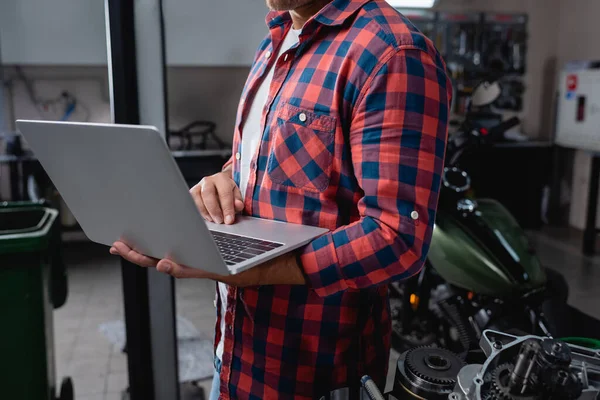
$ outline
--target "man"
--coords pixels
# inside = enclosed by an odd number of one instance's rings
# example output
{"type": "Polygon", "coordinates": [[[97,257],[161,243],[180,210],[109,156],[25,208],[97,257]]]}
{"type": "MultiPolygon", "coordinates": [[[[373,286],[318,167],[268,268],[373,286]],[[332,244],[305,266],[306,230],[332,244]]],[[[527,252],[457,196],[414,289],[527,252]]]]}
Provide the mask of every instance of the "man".
{"type": "Polygon", "coordinates": [[[264,218],[329,228],[331,232],[313,241],[307,247],[234,276],[218,276],[175,264],[168,260],[154,260],[137,253],[118,241],[110,250],[141,266],[152,267],[179,278],[212,279],[219,282],[217,310],[215,398],[265,399],[314,398],[338,388],[357,388],[361,376],[368,373],[381,388],[385,383],[391,335],[387,283],[412,276],[421,269],[429,247],[436,210],[446,142],[451,86],[442,60],[431,42],[383,0],[267,0],[269,34],[260,45],[241,99],[233,142],[234,155],[219,174],[204,178],[191,192],[204,219],[231,225],[237,212],[264,218]]]}

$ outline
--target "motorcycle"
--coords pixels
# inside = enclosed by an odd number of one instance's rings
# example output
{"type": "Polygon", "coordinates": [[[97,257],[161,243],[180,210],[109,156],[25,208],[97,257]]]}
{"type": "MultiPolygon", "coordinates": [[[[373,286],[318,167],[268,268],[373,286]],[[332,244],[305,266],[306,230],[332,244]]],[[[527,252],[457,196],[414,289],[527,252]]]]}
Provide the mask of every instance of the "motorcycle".
{"type": "MultiPolygon", "coordinates": [[[[393,337],[393,346],[399,351],[425,345],[437,345],[462,354],[477,348],[483,331],[489,329],[552,336],[556,326],[543,312],[548,309],[549,292],[560,292],[558,301],[566,303],[566,285],[561,276],[549,279],[549,272],[543,268],[526,234],[512,215],[503,205],[492,199],[476,199],[471,196],[471,180],[468,172],[460,168],[461,157],[465,152],[489,145],[503,138],[506,131],[520,122],[514,118],[491,127],[484,127],[474,118],[467,117],[458,130],[449,137],[437,216],[427,260],[421,272],[409,280],[390,284],[393,337]]],[[[494,101],[500,93],[495,84],[487,83],[477,89],[480,109],[494,101]]]]}

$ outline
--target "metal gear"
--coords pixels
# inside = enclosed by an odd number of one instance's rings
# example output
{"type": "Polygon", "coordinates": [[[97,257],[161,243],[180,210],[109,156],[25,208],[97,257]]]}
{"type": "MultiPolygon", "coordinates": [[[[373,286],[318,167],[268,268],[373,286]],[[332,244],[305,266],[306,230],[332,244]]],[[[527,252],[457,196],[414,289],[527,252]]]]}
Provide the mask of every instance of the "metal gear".
{"type": "Polygon", "coordinates": [[[498,398],[494,397],[494,393],[490,391],[482,395],[481,400],[498,400],[496,399],[498,398]]]}
{"type": "Polygon", "coordinates": [[[505,363],[496,367],[492,373],[492,391],[494,399],[505,400],[536,400],[537,396],[517,395],[511,393],[508,384],[511,374],[514,368],[514,364],[510,363],[505,363]]]}
{"type": "Polygon", "coordinates": [[[410,350],[406,355],[406,368],[413,374],[424,381],[436,384],[452,386],[456,384],[458,374],[465,363],[459,356],[448,350],[431,347],[423,346],[410,350]]]}

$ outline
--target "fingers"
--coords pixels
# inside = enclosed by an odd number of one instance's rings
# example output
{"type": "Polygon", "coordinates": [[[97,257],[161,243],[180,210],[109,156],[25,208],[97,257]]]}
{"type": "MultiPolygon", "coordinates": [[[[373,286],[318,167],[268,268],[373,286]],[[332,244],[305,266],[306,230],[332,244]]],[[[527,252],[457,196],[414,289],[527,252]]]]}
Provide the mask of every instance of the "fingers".
{"type": "Polygon", "coordinates": [[[235,214],[243,209],[243,203],[241,194],[238,187],[228,174],[219,173],[212,176],[204,178],[197,186],[192,189],[192,194],[201,213],[206,219],[218,223],[232,224],[235,220],[235,214]],[[209,214],[207,218],[204,214],[209,214]]]}
{"type": "Polygon", "coordinates": [[[152,268],[157,266],[158,260],[151,257],[146,256],[135,251],[128,246],[124,243],[119,241],[114,243],[110,250],[110,254],[119,255],[128,261],[140,266],[152,268]]]}
{"type": "Polygon", "coordinates": [[[202,199],[207,210],[210,215],[211,219],[215,222],[219,224],[223,223],[223,215],[221,207],[220,207],[217,189],[215,183],[213,179],[204,178],[200,183],[201,185],[201,193],[202,199]]]}
{"type": "Polygon", "coordinates": [[[168,259],[164,259],[159,261],[156,267],[157,271],[163,273],[168,274],[178,279],[186,279],[190,278],[203,279],[214,279],[214,274],[209,273],[202,270],[181,265],[180,265],[168,259]]]}
{"type": "Polygon", "coordinates": [[[226,224],[232,224],[235,220],[235,216],[236,212],[234,202],[234,190],[240,191],[232,180],[220,180],[216,182],[216,186],[218,194],[221,209],[222,209],[224,220],[226,224]]]}
{"type": "Polygon", "coordinates": [[[206,208],[203,201],[201,192],[202,186],[200,183],[191,188],[190,192],[199,211],[202,217],[206,220],[210,222],[214,222],[212,218],[206,208]]]}
{"type": "Polygon", "coordinates": [[[179,279],[191,278],[204,279],[213,279],[217,278],[217,275],[206,272],[202,270],[181,265],[167,259],[158,260],[144,255],[137,252],[132,249],[123,242],[115,242],[110,249],[110,254],[119,255],[125,259],[133,263],[143,267],[155,268],[160,272],[167,274],[179,279]]]}

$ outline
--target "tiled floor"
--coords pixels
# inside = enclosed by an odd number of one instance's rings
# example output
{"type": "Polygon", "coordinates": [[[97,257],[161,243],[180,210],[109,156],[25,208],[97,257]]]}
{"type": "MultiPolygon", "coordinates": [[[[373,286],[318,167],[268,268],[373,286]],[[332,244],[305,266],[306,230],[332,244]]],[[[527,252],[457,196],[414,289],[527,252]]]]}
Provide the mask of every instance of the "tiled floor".
{"type": "MultiPolygon", "coordinates": [[[[55,311],[54,317],[57,376],[59,383],[63,376],[72,376],[77,400],[120,400],[123,390],[128,386],[126,356],[117,348],[113,347],[99,329],[99,325],[106,322],[123,318],[123,313],[120,263],[116,258],[109,255],[104,247],[86,243],[68,245],[65,254],[65,261],[69,268],[69,297],[67,303],[61,308],[55,311]]],[[[196,280],[177,281],[177,306],[178,314],[191,321],[203,336],[212,338],[214,327],[214,283],[196,280]]],[[[209,391],[211,381],[199,383],[209,391]]]]}
{"type": "MultiPolygon", "coordinates": [[[[121,393],[127,387],[126,358],[118,348],[114,348],[98,330],[99,323],[123,318],[120,265],[117,259],[108,255],[106,248],[88,244],[70,244],[66,252],[66,261],[69,268],[69,298],[66,305],[55,311],[55,332],[57,377],[72,376],[78,400],[121,400],[121,393]]],[[[546,233],[537,233],[532,235],[542,261],[545,265],[563,273],[571,286],[570,304],[600,319],[600,257],[588,258],[582,256],[575,241],[568,240],[553,231],[552,236],[561,240],[554,239],[546,233]]],[[[214,283],[196,280],[177,281],[177,313],[190,320],[202,334],[211,337],[213,333],[214,315],[214,283]]],[[[390,363],[392,372],[398,354],[393,354],[390,363]]],[[[200,383],[208,392],[210,379],[200,383]]]]}

